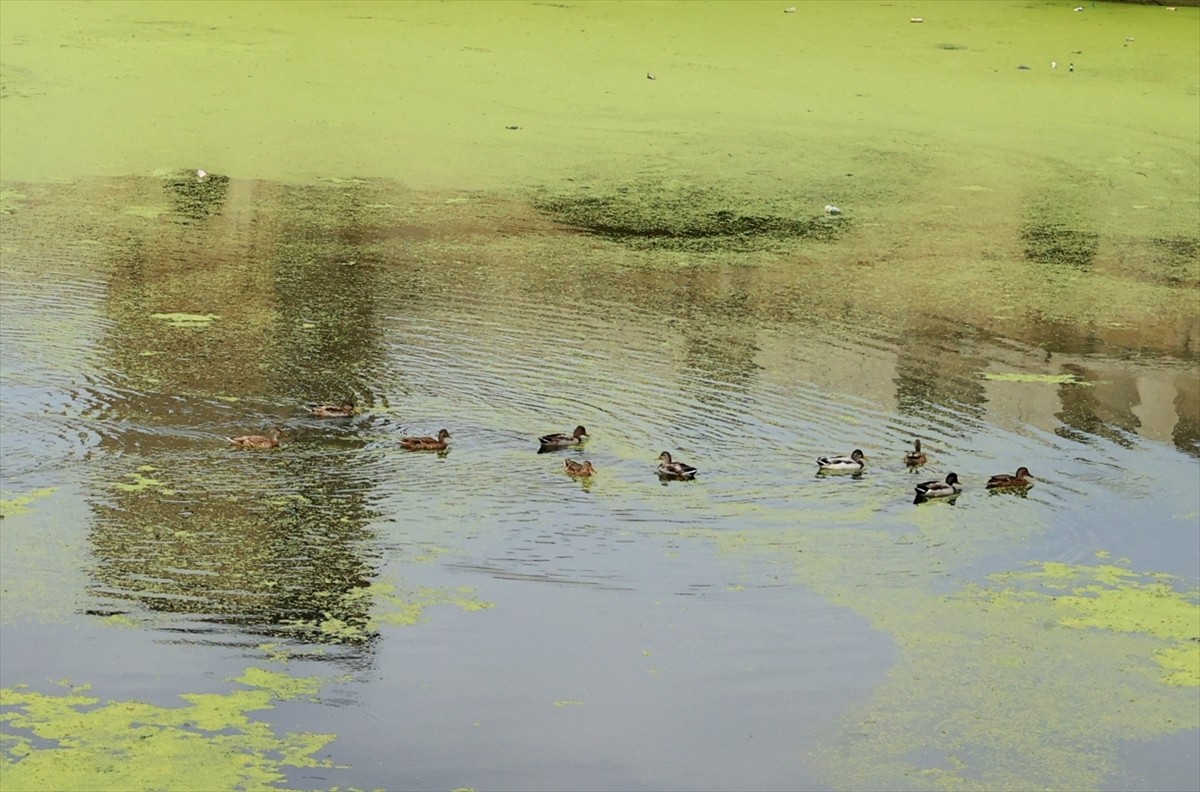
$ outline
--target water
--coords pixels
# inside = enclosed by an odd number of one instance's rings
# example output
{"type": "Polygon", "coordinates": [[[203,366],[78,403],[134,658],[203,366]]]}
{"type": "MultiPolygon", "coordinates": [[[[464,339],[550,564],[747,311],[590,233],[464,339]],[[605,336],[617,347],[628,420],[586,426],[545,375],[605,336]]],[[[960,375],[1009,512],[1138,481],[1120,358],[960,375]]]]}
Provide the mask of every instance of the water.
{"type": "Polygon", "coordinates": [[[398,4],[124,3],[0,3],[0,754],[0,787],[18,789],[1197,789],[1200,589],[1199,160],[1197,12],[1121,3],[938,3],[918,26],[887,4],[802,3],[792,15],[768,4],[398,4]],[[913,504],[913,485],[955,471],[967,487],[954,503],[913,504]],[[815,457],[860,448],[870,457],[863,476],[817,476],[815,457]],[[1026,494],[986,494],[985,477],[1027,465],[1037,480],[1026,494]],[[536,437],[584,424],[592,436],[584,448],[538,455],[536,437]],[[663,449],[700,469],[696,482],[660,482],[653,472],[663,449]],[[400,436],[452,432],[446,454],[404,452],[400,436]],[[227,437],[284,429],[280,449],[237,451],[227,437]],[[350,400],[360,408],[352,419],[317,420],[305,405],[350,400]],[[931,459],[915,472],[901,461],[918,437],[931,459]],[[568,478],[562,460],[592,460],[591,481],[568,478]]]}
{"type": "MultiPolygon", "coordinates": [[[[227,695],[249,667],[319,680],[310,695],[279,694],[273,709],[253,715],[283,733],[334,734],[321,750],[337,767],[277,767],[288,784],[303,788],[809,788],[901,785],[907,761],[937,766],[942,750],[966,760],[961,776],[982,786],[1080,778],[1095,786],[1173,786],[1181,772],[1125,745],[1186,729],[1194,689],[1159,684],[1151,641],[1129,656],[1124,631],[1072,631],[1036,609],[997,625],[984,609],[960,623],[932,615],[1037,564],[1123,568],[1137,587],[1159,582],[1191,601],[1200,574],[1195,479],[1200,448],[1194,358],[1165,351],[1131,357],[1111,345],[1051,352],[1059,337],[1017,342],[942,315],[872,314],[853,302],[821,308],[779,288],[797,262],[670,268],[564,230],[519,204],[493,205],[473,229],[466,204],[381,183],[298,187],[231,181],[199,200],[180,201],[182,176],[26,188],[23,206],[6,220],[2,316],[5,499],[50,489],[4,518],[4,681],[52,694],[57,678],[90,683],[100,699],[147,701],[169,713],[181,693],[227,695]],[[1144,711],[1122,730],[1096,727],[1089,707],[1060,704],[1037,732],[1078,758],[1099,741],[1122,760],[1013,776],[1003,756],[1028,750],[1010,724],[952,745],[942,738],[1004,699],[1032,709],[1045,685],[1116,684],[1106,662],[1076,660],[1059,642],[1142,668],[1144,711]],[[1045,664],[1040,684],[998,689],[996,701],[942,669],[1017,650],[985,648],[1012,628],[1045,664]],[[956,471],[967,487],[955,504],[912,504],[912,485],[956,471]],[[815,457],[859,448],[871,458],[863,476],[817,476],[815,457]],[[1027,496],[985,494],[983,480],[1025,464],[1037,478],[1027,496]],[[584,424],[592,437],[583,448],[538,455],[537,436],[584,424]],[[888,675],[934,682],[913,711],[888,702],[888,675]],[[701,469],[696,482],[660,482],[653,472],[662,449],[701,469]],[[232,450],[226,436],[284,428],[280,449],[232,450]],[[399,436],[451,431],[447,453],[404,452],[399,436]],[[927,741],[918,760],[884,739],[880,718],[927,741]],[[305,404],[353,400],[353,419],[314,419],[305,404]],[[562,459],[591,459],[599,473],[583,483],[564,475],[562,459]],[[931,461],[915,473],[902,463],[916,437],[931,461]],[[1014,381],[1013,374],[1057,376],[1057,381],[1014,381]],[[945,644],[931,660],[914,647],[945,644]],[[521,228],[519,240],[486,227],[521,228]],[[423,214],[419,228],[396,218],[423,214]]],[[[112,746],[82,736],[71,761],[87,764],[112,746]]]]}

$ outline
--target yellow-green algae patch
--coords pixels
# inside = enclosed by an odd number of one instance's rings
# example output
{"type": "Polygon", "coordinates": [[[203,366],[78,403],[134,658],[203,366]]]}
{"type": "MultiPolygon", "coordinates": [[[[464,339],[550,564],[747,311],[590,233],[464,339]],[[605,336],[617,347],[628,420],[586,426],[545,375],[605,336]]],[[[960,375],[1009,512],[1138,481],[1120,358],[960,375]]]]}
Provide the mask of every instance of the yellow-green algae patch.
{"type": "MultiPolygon", "coordinates": [[[[993,552],[998,533],[950,509],[915,509],[907,515],[883,520],[885,527],[807,528],[786,540],[776,531],[713,532],[710,537],[725,553],[758,555],[793,568],[796,581],[861,615],[892,638],[899,655],[882,683],[844,716],[840,727],[810,755],[832,788],[984,790],[1023,789],[1095,789],[1121,783],[1115,758],[1122,744],[1200,728],[1194,685],[1196,661],[1191,651],[1200,614],[1195,593],[1174,590],[1167,576],[1141,573],[1109,563],[1090,566],[1040,564],[1035,571],[997,575],[990,583],[943,591],[947,564],[957,567],[993,552]],[[871,586],[860,585],[864,574],[870,574],[871,586]],[[1150,608],[1149,616],[1134,615],[1140,608],[1150,608]]],[[[1012,521],[1003,537],[1017,543],[1038,529],[1035,520],[1012,521]]]]}
{"type": "Polygon", "coordinates": [[[277,736],[267,723],[251,719],[248,713],[272,708],[274,700],[313,689],[305,679],[292,686],[279,684],[271,675],[250,669],[241,680],[257,689],[232,691],[226,694],[183,694],[184,707],[161,707],[133,700],[104,702],[86,694],[86,685],[59,695],[47,695],[21,686],[0,690],[0,725],[0,770],[6,792],[53,789],[88,790],[156,789],[161,790],[218,790],[283,788],[285,767],[331,767],[331,762],[313,757],[335,738],[331,734],[293,733],[277,736]]]}
{"type": "Polygon", "coordinates": [[[991,608],[1021,608],[1040,598],[1049,598],[1057,614],[1056,623],[1064,627],[1093,629],[1147,636],[1150,650],[1152,659],[1170,672],[1159,677],[1169,685],[1200,686],[1200,591],[1178,592],[1163,575],[1141,575],[1125,568],[1112,565],[1074,566],[1058,563],[1044,563],[1035,571],[996,574],[988,578],[1003,586],[999,591],[970,587],[965,596],[975,595],[987,601],[991,608]]]}
{"type": "Polygon", "coordinates": [[[165,495],[172,495],[176,492],[169,488],[161,481],[145,474],[156,470],[153,466],[145,465],[138,468],[136,472],[126,474],[125,478],[132,479],[128,482],[120,481],[113,483],[114,488],[126,492],[142,492],[148,490],[156,490],[165,495]]]}
{"type": "Polygon", "coordinates": [[[47,487],[33,490],[24,495],[6,499],[0,499],[0,518],[9,517],[28,512],[30,504],[39,499],[47,497],[56,491],[58,487],[47,487]]]}
{"type": "Polygon", "coordinates": [[[215,314],[198,314],[178,312],[171,313],[157,313],[151,314],[151,318],[164,321],[174,327],[205,327],[221,317],[215,314]]]}
{"type": "Polygon", "coordinates": [[[410,626],[429,620],[425,610],[431,606],[452,605],[464,611],[477,611],[493,608],[494,603],[479,600],[474,595],[474,590],[468,587],[445,589],[422,587],[405,590],[391,584],[380,583],[339,593],[321,619],[290,622],[288,626],[297,631],[318,633],[325,642],[354,643],[366,640],[376,633],[382,625],[410,626]]]}

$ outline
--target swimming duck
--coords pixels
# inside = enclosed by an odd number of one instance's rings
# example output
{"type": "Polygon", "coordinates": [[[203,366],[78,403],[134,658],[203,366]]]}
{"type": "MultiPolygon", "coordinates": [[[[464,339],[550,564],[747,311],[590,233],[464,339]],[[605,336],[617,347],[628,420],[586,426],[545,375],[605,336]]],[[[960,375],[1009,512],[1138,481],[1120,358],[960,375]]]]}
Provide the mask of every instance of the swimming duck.
{"type": "Polygon", "coordinates": [[[440,429],[436,438],[427,436],[421,437],[401,437],[400,444],[404,449],[412,451],[441,451],[446,449],[448,445],[447,440],[451,435],[446,429],[440,429]]]}
{"type": "Polygon", "coordinates": [[[227,438],[230,443],[239,448],[272,448],[280,445],[279,437],[282,432],[280,428],[275,428],[268,436],[258,435],[249,435],[227,438]]]}
{"type": "Polygon", "coordinates": [[[1001,474],[990,477],[986,484],[987,489],[1027,488],[1032,486],[1032,482],[1028,480],[1032,477],[1027,467],[1022,466],[1016,471],[1015,475],[1001,474]]]}
{"type": "Polygon", "coordinates": [[[821,457],[816,460],[821,471],[860,471],[864,468],[865,456],[861,450],[857,449],[852,452],[850,456],[839,456],[821,457]]]}
{"type": "Polygon", "coordinates": [[[919,466],[925,464],[927,460],[926,454],[922,452],[920,439],[918,439],[914,441],[914,450],[906,453],[904,460],[906,465],[911,466],[919,466]]]}
{"type": "Polygon", "coordinates": [[[585,461],[580,463],[570,459],[565,459],[564,464],[567,474],[573,477],[588,477],[594,475],[595,471],[591,461],[585,461]]]}
{"type": "Polygon", "coordinates": [[[310,405],[309,409],[313,416],[324,418],[343,417],[348,417],[353,415],[355,410],[355,405],[351,402],[345,402],[340,404],[310,405]]]}
{"type": "Polygon", "coordinates": [[[560,433],[550,434],[539,437],[540,448],[539,453],[548,451],[561,449],[581,444],[584,438],[589,437],[584,427],[581,425],[576,427],[572,434],[560,433]]]}
{"type": "Polygon", "coordinates": [[[946,476],[945,481],[927,481],[916,485],[915,490],[918,500],[923,499],[950,497],[960,494],[962,490],[956,473],[952,472],[946,476]]]}
{"type": "Polygon", "coordinates": [[[689,480],[694,479],[698,471],[695,467],[679,462],[673,461],[670,453],[664,450],[659,456],[660,463],[657,469],[657,473],[660,478],[666,479],[689,480]]]}

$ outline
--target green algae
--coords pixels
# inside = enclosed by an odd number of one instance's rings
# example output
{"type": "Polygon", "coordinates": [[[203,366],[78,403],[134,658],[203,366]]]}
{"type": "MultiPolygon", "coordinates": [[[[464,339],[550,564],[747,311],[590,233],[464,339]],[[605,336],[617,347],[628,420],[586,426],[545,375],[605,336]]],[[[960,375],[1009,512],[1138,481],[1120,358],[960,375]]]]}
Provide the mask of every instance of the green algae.
{"type": "Polygon", "coordinates": [[[26,494],[12,498],[0,499],[0,518],[12,517],[30,511],[29,505],[38,500],[49,496],[57,491],[58,487],[47,487],[33,490],[26,494]]]}
{"type": "Polygon", "coordinates": [[[205,327],[221,317],[215,314],[199,314],[175,312],[173,313],[157,313],[151,314],[151,318],[164,321],[174,327],[205,327]]]}
{"type": "Polygon", "coordinates": [[[320,676],[305,677],[295,677],[286,673],[252,667],[247,669],[242,676],[229,680],[266,691],[274,698],[280,700],[291,700],[312,697],[330,680],[320,676]]]}
{"type": "Polygon", "coordinates": [[[425,611],[433,606],[451,605],[468,612],[490,609],[495,605],[473,597],[474,590],[468,587],[445,589],[418,587],[406,590],[392,584],[378,583],[367,587],[355,588],[332,597],[333,605],[319,619],[295,620],[286,623],[289,630],[319,635],[324,641],[334,643],[360,643],[374,636],[382,626],[411,626],[430,620],[425,611]]]}
{"type": "Polygon", "coordinates": [[[255,688],[220,694],[183,694],[184,706],[164,707],[131,700],[102,702],[83,686],[58,695],[38,693],[23,685],[0,690],[1,723],[0,768],[6,790],[70,789],[74,790],[183,789],[231,790],[253,788],[284,788],[287,767],[334,767],[330,761],[314,757],[334,739],[334,735],[302,732],[276,735],[268,723],[251,718],[249,713],[271,709],[276,701],[292,695],[309,695],[315,689],[310,681],[300,679],[293,685],[282,684],[273,674],[249,669],[241,681],[255,688]]]}
{"type": "Polygon", "coordinates": [[[143,474],[155,471],[154,466],[144,465],[134,472],[125,475],[132,481],[126,482],[122,481],[114,482],[113,487],[121,491],[133,493],[153,490],[163,495],[170,496],[176,494],[176,491],[166,486],[162,481],[143,474]]]}
{"type": "MultiPolygon", "coordinates": [[[[1200,728],[1194,693],[1197,658],[1193,651],[1200,611],[1196,592],[1178,591],[1176,579],[1109,563],[1093,565],[1036,564],[1033,571],[996,573],[986,584],[964,584],[946,593],[914,576],[914,568],[936,573],[951,558],[957,564],[986,553],[997,537],[968,529],[952,509],[913,511],[910,533],[860,528],[807,529],[795,548],[770,531],[718,532],[711,537],[725,553],[755,554],[793,567],[796,581],[863,615],[893,639],[899,656],[885,679],[863,703],[847,712],[840,729],[810,755],[838,789],[1096,789],[1107,785],[1117,771],[1114,757],[1120,744],[1200,728]],[[872,586],[855,585],[860,577],[846,568],[870,563],[872,586]]],[[[1012,524],[1004,540],[1017,543],[1037,526],[1012,524]]]]}
{"type": "Polygon", "coordinates": [[[1161,575],[1142,575],[1124,567],[1105,565],[1080,567],[1057,563],[1044,563],[1035,571],[991,575],[988,579],[1004,586],[1000,591],[976,589],[977,594],[995,608],[1021,607],[1047,596],[1058,613],[1056,623],[1065,627],[1144,635],[1162,640],[1167,646],[1153,646],[1152,659],[1170,672],[1160,677],[1166,684],[1182,686],[1200,686],[1200,591],[1180,592],[1173,587],[1174,581],[1161,575]]]}

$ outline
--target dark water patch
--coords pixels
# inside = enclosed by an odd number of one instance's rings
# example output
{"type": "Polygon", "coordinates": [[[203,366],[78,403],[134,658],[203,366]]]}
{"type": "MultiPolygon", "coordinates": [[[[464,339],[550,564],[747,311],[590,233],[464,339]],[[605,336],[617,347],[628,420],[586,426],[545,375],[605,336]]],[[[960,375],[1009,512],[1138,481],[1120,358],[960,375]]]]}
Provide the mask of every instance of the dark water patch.
{"type": "Polygon", "coordinates": [[[1169,285],[1193,288],[1200,286],[1200,237],[1179,235],[1170,237],[1153,237],[1148,241],[1155,254],[1156,274],[1159,280],[1169,285]]]}
{"type": "Polygon", "coordinates": [[[1100,236],[1097,232],[1080,227],[1078,222],[1056,216],[1056,212],[1043,207],[1033,211],[1030,218],[1021,226],[1020,234],[1024,247],[1024,255],[1027,260],[1039,264],[1070,267],[1085,272],[1091,268],[1099,248],[1100,236]]]}
{"type": "Polygon", "coordinates": [[[763,250],[803,241],[832,242],[844,233],[854,224],[845,214],[828,215],[796,196],[754,201],[716,185],[706,186],[674,182],[640,181],[611,188],[585,184],[573,193],[543,193],[536,198],[536,206],[560,222],[586,232],[640,250],[669,250],[710,253],[763,250]]]}

